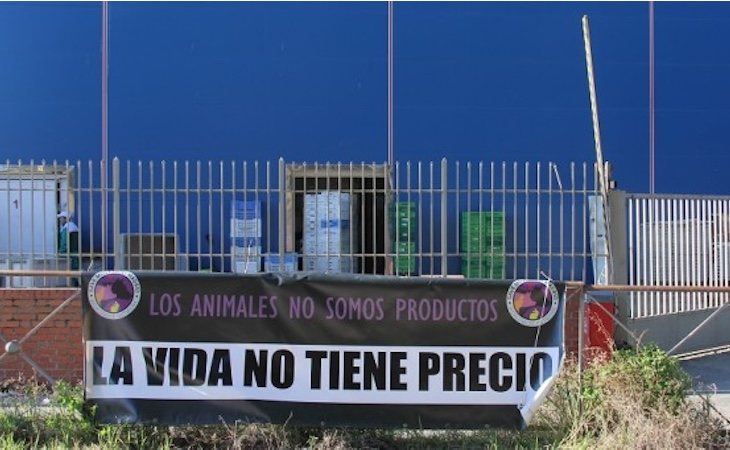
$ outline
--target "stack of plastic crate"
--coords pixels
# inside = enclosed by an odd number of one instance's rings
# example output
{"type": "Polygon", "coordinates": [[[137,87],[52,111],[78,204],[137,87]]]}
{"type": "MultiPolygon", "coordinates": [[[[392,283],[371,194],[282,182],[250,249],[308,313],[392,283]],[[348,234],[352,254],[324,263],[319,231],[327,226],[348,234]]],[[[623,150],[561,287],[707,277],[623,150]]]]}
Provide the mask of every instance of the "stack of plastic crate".
{"type": "Polygon", "coordinates": [[[394,223],[393,238],[393,246],[395,255],[394,260],[395,273],[398,275],[411,275],[416,273],[416,245],[417,227],[416,202],[395,202],[393,210],[394,223]]]}
{"type": "Polygon", "coordinates": [[[273,253],[264,257],[264,269],[266,272],[270,272],[291,273],[297,271],[297,254],[290,252],[284,253],[283,264],[280,253],[273,253]]]}
{"type": "Polygon", "coordinates": [[[462,274],[467,278],[505,279],[505,229],[504,212],[461,212],[461,238],[460,242],[462,274]]]}
{"type": "Polygon", "coordinates": [[[261,243],[262,233],[261,202],[253,200],[234,200],[231,205],[230,234],[232,242],[231,247],[231,263],[232,271],[236,273],[253,273],[261,271],[261,243]]]}
{"type": "Polygon", "coordinates": [[[344,193],[327,191],[321,193],[305,195],[303,221],[303,267],[305,271],[325,272],[327,273],[352,272],[354,268],[352,253],[351,232],[351,195],[344,193]]]}

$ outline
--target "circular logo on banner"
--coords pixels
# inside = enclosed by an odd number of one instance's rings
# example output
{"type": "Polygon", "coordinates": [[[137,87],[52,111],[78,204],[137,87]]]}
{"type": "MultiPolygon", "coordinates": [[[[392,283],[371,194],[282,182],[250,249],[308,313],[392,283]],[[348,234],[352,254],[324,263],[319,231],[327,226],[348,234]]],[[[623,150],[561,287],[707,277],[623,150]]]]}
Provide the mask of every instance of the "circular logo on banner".
{"type": "Polygon", "coordinates": [[[506,296],[507,308],[510,315],[519,323],[525,326],[532,327],[538,327],[550,321],[557,314],[558,307],[559,295],[555,286],[550,281],[532,280],[515,280],[511,285],[506,296]]]}
{"type": "Polygon", "coordinates": [[[137,278],[133,273],[125,271],[104,271],[96,273],[91,279],[88,288],[88,299],[92,307],[97,314],[105,318],[114,320],[124,318],[133,312],[139,303],[141,295],[141,286],[137,278]]]}

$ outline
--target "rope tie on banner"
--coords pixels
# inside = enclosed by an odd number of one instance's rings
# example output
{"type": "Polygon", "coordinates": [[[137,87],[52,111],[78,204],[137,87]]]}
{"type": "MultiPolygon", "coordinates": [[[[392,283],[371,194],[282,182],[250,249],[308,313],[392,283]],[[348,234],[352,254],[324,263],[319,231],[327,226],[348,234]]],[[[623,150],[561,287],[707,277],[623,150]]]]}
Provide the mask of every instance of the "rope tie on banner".
{"type": "MultiPolygon", "coordinates": [[[[545,313],[546,308],[545,307],[550,290],[549,289],[549,285],[552,284],[552,278],[543,271],[540,271],[540,275],[545,278],[547,282],[545,285],[544,289],[542,305],[540,311],[541,318],[545,313]]],[[[537,349],[542,325],[542,323],[536,327],[536,331],[535,338],[533,344],[533,349],[537,349]]],[[[534,359],[534,351],[529,360],[528,368],[530,368],[529,373],[531,373],[531,369],[534,359]]],[[[528,392],[526,388],[522,404],[524,405],[527,400],[528,392]]]]}

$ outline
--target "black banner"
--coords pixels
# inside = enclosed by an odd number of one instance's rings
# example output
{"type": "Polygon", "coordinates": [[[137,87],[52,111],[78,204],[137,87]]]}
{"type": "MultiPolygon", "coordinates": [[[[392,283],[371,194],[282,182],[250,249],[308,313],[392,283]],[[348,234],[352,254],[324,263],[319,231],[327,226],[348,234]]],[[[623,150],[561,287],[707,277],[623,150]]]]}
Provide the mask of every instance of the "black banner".
{"type": "Polygon", "coordinates": [[[377,276],[309,275],[290,276],[274,274],[251,275],[100,272],[83,277],[86,400],[96,405],[100,422],[167,423],[273,422],[317,426],[471,428],[487,425],[523,427],[555,377],[563,357],[563,285],[537,280],[496,281],[432,278],[401,278],[377,276]]]}

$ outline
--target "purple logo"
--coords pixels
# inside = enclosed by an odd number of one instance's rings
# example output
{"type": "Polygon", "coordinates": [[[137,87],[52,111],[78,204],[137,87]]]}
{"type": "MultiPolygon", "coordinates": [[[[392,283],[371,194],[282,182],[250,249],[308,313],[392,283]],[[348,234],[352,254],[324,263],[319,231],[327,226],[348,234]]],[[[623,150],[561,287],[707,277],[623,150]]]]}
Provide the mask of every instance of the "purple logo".
{"type": "Polygon", "coordinates": [[[130,272],[111,272],[106,271],[96,273],[90,281],[88,288],[88,299],[93,309],[101,316],[110,319],[119,319],[127,316],[134,310],[139,302],[141,293],[140,283],[134,274],[130,272]]]}
{"type": "Polygon", "coordinates": [[[510,315],[518,322],[525,326],[536,327],[548,322],[556,314],[558,307],[558,300],[559,295],[554,285],[548,281],[534,280],[517,280],[512,283],[507,294],[507,305],[510,315]]]}

